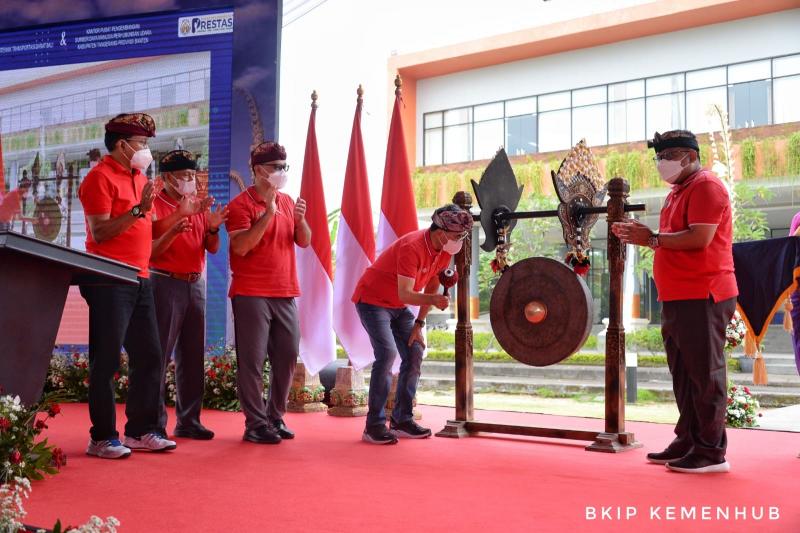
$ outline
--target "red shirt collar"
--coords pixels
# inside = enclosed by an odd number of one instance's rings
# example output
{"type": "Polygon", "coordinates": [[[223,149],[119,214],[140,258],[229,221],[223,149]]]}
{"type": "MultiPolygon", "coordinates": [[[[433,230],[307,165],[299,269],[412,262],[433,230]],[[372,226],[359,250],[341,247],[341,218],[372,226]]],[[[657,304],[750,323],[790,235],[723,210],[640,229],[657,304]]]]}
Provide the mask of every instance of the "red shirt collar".
{"type": "Polygon", "coordinates": [[[102,163],[106,164],[112,167],[115,172],[136,176],[142,173],[137,169],[132,169],[133,173],[125,167],[110,155],[105,155],[102,159],[102,163]]]}
{"type": "Polygon", "coordinates": [[[680,192],[691,184],[700,174],[704,172],[704,170],[702,167],[694,173],[690,175],[682,182],[678,184],[673,185],[672,190],[676,192],[680,192]]]}

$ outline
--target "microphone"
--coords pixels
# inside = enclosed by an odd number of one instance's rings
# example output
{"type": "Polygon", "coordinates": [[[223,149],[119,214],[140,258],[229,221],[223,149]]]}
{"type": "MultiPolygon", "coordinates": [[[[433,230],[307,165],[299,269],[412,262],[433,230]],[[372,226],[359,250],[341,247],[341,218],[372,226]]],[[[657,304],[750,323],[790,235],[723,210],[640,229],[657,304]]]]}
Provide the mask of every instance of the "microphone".
{"type": "Polygon", "coordinates": [[[458,273],[455,268],[447,268],[439,273],[439,280],[443,287],[443,295],[446,295],[448,290],[452,287],[458,282],[459,278],[458,273]]]}

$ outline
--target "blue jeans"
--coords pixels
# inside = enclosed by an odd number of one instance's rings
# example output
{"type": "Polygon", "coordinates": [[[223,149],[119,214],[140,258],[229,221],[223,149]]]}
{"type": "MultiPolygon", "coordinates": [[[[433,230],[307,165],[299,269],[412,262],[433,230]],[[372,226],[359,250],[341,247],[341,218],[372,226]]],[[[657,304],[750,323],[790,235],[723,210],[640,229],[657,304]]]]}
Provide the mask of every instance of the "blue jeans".
{"type": "Polygon", "coordinates": [[[372,366],[369,390],[368,409],[366,424],[368,428],[387,424],[385,408],[392,382],[391,370],[396,353],[400,354],[401,359],[396,396],[392,417],[397,424],[413,420],[413,400],[415,396],[420,373],[423,351],[423,346],[416,342],[409,348],[408,343],[414,324],[415,317],[408,308],[394,309],[377,306],[360,302],[356,306],[361,322],[369,336],[374,351],[375,361],[372,366]]]}

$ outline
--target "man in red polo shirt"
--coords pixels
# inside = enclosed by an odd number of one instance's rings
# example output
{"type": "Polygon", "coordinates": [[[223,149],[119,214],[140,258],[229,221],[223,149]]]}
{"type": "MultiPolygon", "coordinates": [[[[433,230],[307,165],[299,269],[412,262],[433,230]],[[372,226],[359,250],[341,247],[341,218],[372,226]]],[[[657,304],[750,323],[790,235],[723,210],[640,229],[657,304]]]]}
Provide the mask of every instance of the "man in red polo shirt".
{"type": "Polygon", "coordinates": [[[0,198],[0,231],[11,231],[13,228],[13,223],[16,216],[21,214],[21,203],[23,198],[28,192],[31,186],[31,182],[26,176],[19,181],[17,189],[10,191],[0,198]]]}
{"type": "Polygon", "coordinates": [[[230,260],[232,279],[229,295],[232,301],[237,359],[237,390],[246,420],[245,440],[261,444],[275,444],[294,437],[283,421],[290,387],[299,351],[299,322],[294,298],[300,295],[295,259],[295,246],[308,247],[312,233],[305,219],[306,203],[300,198],[295,204],[289,196],[279,191],[287,182],[286,151],[281,145],[271,141],[259,144],[251,153],[251,166],[255,183],[231,201],[226,226],[230,239],[230,260]],[[263,370],[266,357],[270,360],[270,376],[269,395],[265,404],[263,396],[263,370]]]}
{"type": "Polygon", "coordinates": [[[220,249],[219,231],[227,216],[227,207],[210,210],[215,198],[197,199],[196,173],[197,164],[194,155],[186,150],[174,150],[163,156],[158,166],[165,186],[154,199],[153,230],[154,244],[150,264],[158,325],[163,357],[161,363],[160,425],[165,435],[167,422],[165,377],[168,364],[174,353],[176,388],[176,422],[174,436],[209,441],[215,434],[201,424],[200,419],[204,388],[204,374],[206,285],[202,275],[205,265],[205,251],[214,254],[220,249]]]}
{"type": "Polygon", "coordinates": [[[625,243],[650,247],[655,250],[654,276],[659,298],[663,302],[662,333],[680,416],[675,428],[676,437],[664,451],[647,455],[650,462],[667,465],[670,470],[691,473],[727,472],[731,468],[725,457],[727,441],[725,429],[727,390],[725,353],[726,328],[734,312],[738,293],[732,254],[732,218],[730,202],[726,188],[714,174],[701,168],[699,161],[699,146],[693,133],[683,130],[675,130],[656,135],[647,145],[655,150],[660,176],[672,186],[662,209],[658,233],[653,232],[645,225],[634,220],[614,225],[613,232],[625,243]]]}
{"type": "Polygon", "coordinates": [[[161,353],[148,265],[152,246],[151,210],[155,195],[154,185],[142,174],[152,162],[147,139],[155,136],[155,124],[149,114],[119,114],[105,125],[105,145],[109,152],[88,174],[79,188],[78,194],[85,213],[87,230],[86,250],[91,253],[121,261],[139,268],[139,283],[135,285],[86,285],[79,288],[89,307],[89,408],[92,424],[87,455],[115,459],[130,456],[131,449],[156,451],[173,450],[177,445],[160,434],[159,405],[161,353]],[[113,378],[119,367],[121,349],[123,345],[129,357],[129,390],[126,406],[125,444],[119,441],[116,425],[115,397],[113,378]]]}
{"type": "Polygon", "coordinates": [[[439,286],[438,274],[448,266],[452,256],[460,251],[464,238],[474,225],[472,215],[452,203],[435,210],[430,228],[406,234],[390,245],[362,275],[352,297],[363,325],[370,338],[375,358],[371,371],[366,426],[362,436],[363,441],[374,444],[396,444],[397,437],[416,438],[428,438],[432,431],[418,425],[413,418],[413,402],[419,377],[424,346],[423,330],[426,316],[431,305],[443,310],[449,306],[449,297],[436,293],[439,286]],[[387,430],[385,408],[392,380],[391,370],[396,352],[401,356],[395,405],[391,418],[391,431],[387,430]],[[418,316],[414,316],[408,305],[419,306],[418,316]]]}

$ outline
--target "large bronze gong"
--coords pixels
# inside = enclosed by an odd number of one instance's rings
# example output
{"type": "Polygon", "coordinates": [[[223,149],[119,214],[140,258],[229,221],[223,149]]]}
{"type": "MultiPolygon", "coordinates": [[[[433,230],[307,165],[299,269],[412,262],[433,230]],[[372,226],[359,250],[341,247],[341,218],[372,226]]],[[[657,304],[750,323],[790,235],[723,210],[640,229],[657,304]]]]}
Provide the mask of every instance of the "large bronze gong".
{"type": "Polygon", "coordinates": [[[519,261],[504,272],[492,294],[490,309],[491,326],[500,345],[515,359],[525,364],[535,366],[546,366],[558,363],[576,352],[583,346],[591,331],[593,311],[593,301],[588,288],[583,279],[562,262],[547,258],[535,257],[519,261]]]}

